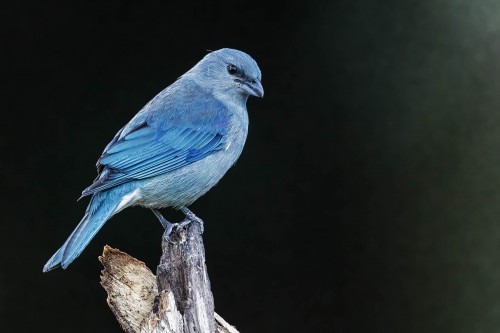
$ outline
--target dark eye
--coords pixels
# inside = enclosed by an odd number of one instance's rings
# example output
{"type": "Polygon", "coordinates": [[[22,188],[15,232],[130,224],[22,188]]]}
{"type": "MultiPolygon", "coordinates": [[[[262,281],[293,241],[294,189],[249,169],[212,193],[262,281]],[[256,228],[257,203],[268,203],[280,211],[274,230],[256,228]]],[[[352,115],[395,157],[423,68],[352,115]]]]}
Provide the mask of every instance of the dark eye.
{"type": "Polygon", "coordinates": [[[238,68],[234,65],[233,64],[229,64],[227,67],[228,73],[232,75],[234,75],[238,72],[238,68]]]}

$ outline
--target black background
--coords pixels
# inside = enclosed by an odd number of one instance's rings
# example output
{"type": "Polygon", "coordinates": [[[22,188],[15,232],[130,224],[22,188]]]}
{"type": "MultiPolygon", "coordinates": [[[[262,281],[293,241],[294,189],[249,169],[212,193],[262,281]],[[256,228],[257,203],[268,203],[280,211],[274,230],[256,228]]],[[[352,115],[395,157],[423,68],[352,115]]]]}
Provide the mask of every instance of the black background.
{"type": "MultiPolygon", "coordinates": [[[[129,252],[155,269],[160,253],[161,226],[147,209],[130,208],[113,218],[69,269],[42,274],[42,266],[80,221],[87,201],[75,202],[81,192],[95,177],[94,162],[114,134],[153,96],[200,60],[209,50],[233,46],[254,56],[262,71],[266,98],[249,100],[250,132],[242,157],[219,185],[190,207],[205,220],[207,261],[218,313],[242,332],[497,332],[500,325],[500,170],[500,6],[497,1],[365,1],[259,3],[254,1],[208,2],[173,1],[158,3],[127,4],[120,1],[50,5],[39,1],[3,5],[1,12],[1,142],[1,232],[0,315],[2,332],[120,332],[99,282],[100,263],[96,260],[105,243],[129,252]]],[[[177,220],[180,214],[166,210],[164,215],[177,220]]]]}

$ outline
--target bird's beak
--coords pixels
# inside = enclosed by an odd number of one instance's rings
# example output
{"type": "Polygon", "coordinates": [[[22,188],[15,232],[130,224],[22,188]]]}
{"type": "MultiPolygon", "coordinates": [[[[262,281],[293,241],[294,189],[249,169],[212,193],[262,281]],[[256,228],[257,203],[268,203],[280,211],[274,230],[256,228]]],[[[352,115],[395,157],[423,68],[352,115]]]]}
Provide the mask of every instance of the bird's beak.
{"type": "Polygon", "coordinates": [[[252,80],[241,80],[237,79],[236,81],[240,83],[242,88],[248,93],[251,95],[262,98],[264,95],[264,89],[260,81],[261,80],[256,79],[252,80]]]}

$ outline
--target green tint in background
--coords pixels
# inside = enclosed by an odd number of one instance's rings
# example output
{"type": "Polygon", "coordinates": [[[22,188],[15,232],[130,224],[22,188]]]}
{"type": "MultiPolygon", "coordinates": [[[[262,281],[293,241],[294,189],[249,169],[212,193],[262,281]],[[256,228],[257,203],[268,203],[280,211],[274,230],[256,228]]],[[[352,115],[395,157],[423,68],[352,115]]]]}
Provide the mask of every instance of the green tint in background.
{"type": "Polygon", "coordinates": [[[360,303],[360,321],[364,321],[363,310],[373,314],[374,326],[383,327],[392,332],[499,332],[500,325],[500,3],[496,1],[427,1],[385,4],[375,2],[354,4],[327,4],[321,11],[322,23],[315,43],[324,51],[323,62],[335,82],[337,93],[331,99],[339,106],[350,105],[348,109],[332,111],[350,126],[349,140],[355,141],[353,156],[359,163],[358,170],[366,189],[361,207],[364,222],[354,231],[362,234],[362,252],[359,256],[360,266],[373,256],[373,266],[359,268],[374,280],[371,297],[380,299],[380,308],[375,301],[366,308],[360,303]],[[337,13],[335,20],[329,16],[331,12],[337,13]]]}

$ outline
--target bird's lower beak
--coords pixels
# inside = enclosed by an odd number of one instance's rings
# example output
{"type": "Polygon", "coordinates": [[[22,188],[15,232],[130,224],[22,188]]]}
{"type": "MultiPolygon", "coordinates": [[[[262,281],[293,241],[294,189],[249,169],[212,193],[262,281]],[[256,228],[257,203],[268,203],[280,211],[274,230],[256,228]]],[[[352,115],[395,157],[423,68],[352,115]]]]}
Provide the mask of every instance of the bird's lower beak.
{"type": "Polygon", "coordinates": [[[244,80],[246,81],[240,81],[241,85],[242,88],[251,95],[262,98],[264,95],[264,89],[260,81],[256,79],[251,81],[244,80]]]}

